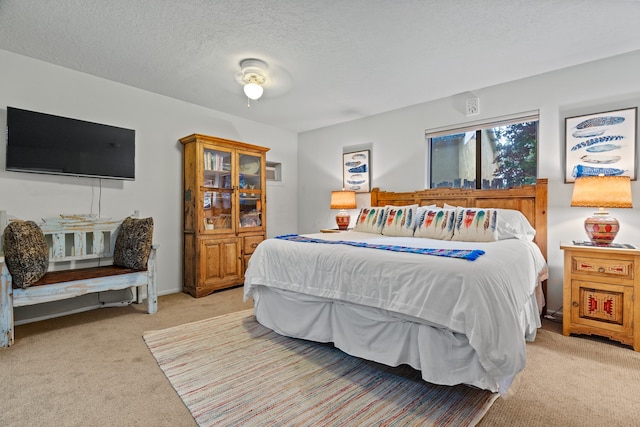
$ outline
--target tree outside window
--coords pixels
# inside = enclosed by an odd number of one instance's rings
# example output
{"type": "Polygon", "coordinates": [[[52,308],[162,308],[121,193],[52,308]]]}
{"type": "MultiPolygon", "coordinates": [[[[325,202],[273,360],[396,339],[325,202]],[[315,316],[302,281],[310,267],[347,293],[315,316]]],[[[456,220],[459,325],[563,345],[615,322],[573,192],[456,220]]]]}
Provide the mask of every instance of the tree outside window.
{"type": "Polygon", "coordinates": [[[535,184],[537,176],[537,144],[538,124],[537,120],[528,122],[518,123],[496,128],[495,130],[496,136],[499,142],[496,147],[494,162],[496,168],[493,173],[494,178],[502,179],[507,187],[535,184]]]}

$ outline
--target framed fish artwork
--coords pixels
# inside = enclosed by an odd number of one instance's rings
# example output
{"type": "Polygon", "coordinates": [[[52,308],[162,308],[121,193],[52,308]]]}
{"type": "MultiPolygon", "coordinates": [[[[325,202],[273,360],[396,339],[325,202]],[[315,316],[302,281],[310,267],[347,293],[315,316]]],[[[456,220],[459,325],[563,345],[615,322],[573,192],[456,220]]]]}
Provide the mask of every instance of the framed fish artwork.
{"type": "Polygon", "coordinates": [[[367,192],[371,192],[371,185],[370,178],[371,174],[370,167],[370,150],[363,150],[360,151],[343,154],[343,188],[346,190],[352,190],[358,193],[367,192]]]}
{"type": "Polygon", "coordinates": [[[613,176],[629,176],[631,180],[636,180],[636,145],[637,107],[565,118],[565,134],[566,156],[565,183],[573,183],[577,177],[602,175],[613,176]]]}

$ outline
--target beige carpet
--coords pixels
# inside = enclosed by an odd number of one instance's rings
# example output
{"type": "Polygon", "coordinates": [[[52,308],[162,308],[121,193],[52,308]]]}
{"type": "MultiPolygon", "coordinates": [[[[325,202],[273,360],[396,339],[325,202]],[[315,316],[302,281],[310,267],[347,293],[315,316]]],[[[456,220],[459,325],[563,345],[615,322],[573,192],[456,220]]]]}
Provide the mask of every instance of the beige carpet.
{"type": "MultiPolygon", "coordinates": [[[[250,308],[251,304],[242,304],[242,287],[196,299],[181,293],[159,297],[159,313],[147,315],[144,305],[98,310],[16,327],[16,346],[0,351],[0,426],[196,426],[193,417],[158,366],[142,338],[142,332],[167,328],[250,308]]],[[[536,342],[527,345],[527,365],[515,395],[508,400],[498,399],[478,425],[486,426],[637,426],[640,416],[640,354],[605,339],[561,336],[557,324],[545,321],[536,342]]]]}
{"type": "Polygon", "coordinates": [[[527,344],[527,364],[514,395],[506,400],[499,398],[482,420],[480,426],[572,426],[635,427],[640,425],[640,353],[604,338],[584,336],[574,336],[566,337],[561,334],[561,325],[545,321],[543,327],[539,332],[535,342],[527,344]]]}
{"type": "Polygon", "coordinates": [[[393,368],[353,357],[329,345],[284,337],[257,323],[251,309],[162,330],[145,332],[144,339],[159,365],[187,406],[200,426],[296,426],[341,427],[346,425],[361,426],[447,426],[454,427],[475,426],[499,395],[487,391],[462,385],[453,387],[433,385],[422,380],[419,372],[406,366],[393,368]]]}

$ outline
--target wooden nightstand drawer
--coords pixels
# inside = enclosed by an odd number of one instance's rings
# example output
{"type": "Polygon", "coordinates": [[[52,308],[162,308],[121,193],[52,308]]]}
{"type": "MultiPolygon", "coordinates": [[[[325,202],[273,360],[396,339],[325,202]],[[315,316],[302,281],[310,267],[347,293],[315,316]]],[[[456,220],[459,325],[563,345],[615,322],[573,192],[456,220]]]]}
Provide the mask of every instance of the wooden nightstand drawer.
{"type": "Polygon", "coordinates": [[[634,264],[633,260],[603,259],[578,256],[574,256],[572,259],[572,273],[579,273],[588,274],[594,276],[611,277],[611,276],[633,280],[633,268],[634,264]]]}

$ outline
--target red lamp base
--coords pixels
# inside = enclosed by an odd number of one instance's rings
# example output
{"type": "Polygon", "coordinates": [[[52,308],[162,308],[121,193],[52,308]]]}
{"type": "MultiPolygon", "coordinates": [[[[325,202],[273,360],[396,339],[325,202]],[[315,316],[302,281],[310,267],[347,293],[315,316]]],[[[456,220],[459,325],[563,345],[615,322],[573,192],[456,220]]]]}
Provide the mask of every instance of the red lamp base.
{"type": "Polygon", "coordinates": [[[617,219],[608,216],[608,212],[603,215],[595,214],[594,216],[586,219],[584,225],[585,230],[589,238],[594,245],[603,246],[609,246],[614,240],[619,230],[619,223],[617,219]]]}
{"type": "Polygon", "coordinates": [[[345,211],[343,210],[336,215],[336,222],[339,230],[347,230],[349,226],[351,219],[350,215],[345,211]]]}

